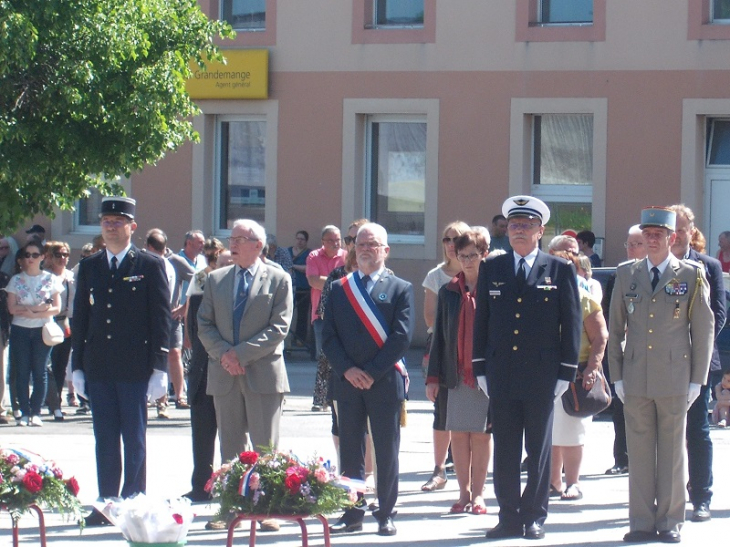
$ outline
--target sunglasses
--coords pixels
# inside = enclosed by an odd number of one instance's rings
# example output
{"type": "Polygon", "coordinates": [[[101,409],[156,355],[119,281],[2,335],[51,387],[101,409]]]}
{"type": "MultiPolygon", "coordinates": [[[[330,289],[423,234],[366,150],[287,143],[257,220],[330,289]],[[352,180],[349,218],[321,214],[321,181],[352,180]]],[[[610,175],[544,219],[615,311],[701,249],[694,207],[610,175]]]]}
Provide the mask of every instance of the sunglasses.
{"type": "Polygon", "coordinates": [[[31,253],[27,252],[24,254],[24,258],[28,259],[32,258],[34,259],[38,259],[41,255],[41,253],[36,253],[38,252],[31,253]]]}
{"type": "Polygon", "coordinates": [[[449,244],[453,242],[455,242],[456,237],[443,237],[442,242],[444,244],[449,244]]]}
{"type": "Polygon", "coordinates": [[[58,259],[64,258],[68,258],[70,256],[69,253],[58,252],[54,252],[56,253],[53,253],[53,256],[58,259]]]}
{"type": "Polygon", "coordinates": [[[347,236],[345,237],[344,238],[344,243],[348,245],[354,243],[356,238],[355,237],[347,236]]]}

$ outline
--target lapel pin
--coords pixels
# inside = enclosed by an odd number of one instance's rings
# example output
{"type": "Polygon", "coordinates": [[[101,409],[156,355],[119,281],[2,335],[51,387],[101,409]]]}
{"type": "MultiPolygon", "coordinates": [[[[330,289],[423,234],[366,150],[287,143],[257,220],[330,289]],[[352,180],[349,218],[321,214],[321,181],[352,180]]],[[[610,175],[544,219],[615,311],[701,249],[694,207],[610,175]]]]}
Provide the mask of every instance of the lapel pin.
{"type": "Polygon", "coordinates": [[[378,299],[381,301],[385,301],[387,297],[385,293],[381,293],[378,295],[378,299]]]}

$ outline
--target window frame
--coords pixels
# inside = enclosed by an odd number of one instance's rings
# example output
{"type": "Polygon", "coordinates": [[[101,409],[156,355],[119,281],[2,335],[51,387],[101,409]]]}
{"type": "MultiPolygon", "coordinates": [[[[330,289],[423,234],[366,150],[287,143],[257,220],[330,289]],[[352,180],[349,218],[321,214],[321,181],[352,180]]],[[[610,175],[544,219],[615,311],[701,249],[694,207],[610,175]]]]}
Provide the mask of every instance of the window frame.
{"type": "MultiPolygon", "coordinates": [[[[238,33],[241,32],[245,33],[250,32],[265,32],[267,29],[267,24],[268,22],[266,0],[264,0],[264,27],[253,27],[249,28],[245,27],[239,28],[230,23],[232,28],[238,33]]],[[[232,3],[236,0],[219,0],[219,4],[218,17],[221,21],[226,21],[226,18],[224,17],[225,13],[224,13],[226,6],[230,6],[232,11],[232,3]]]]}
{"type": "Polygon", "coordinates": [[[592,203],[592,225],[594,233],[601,236],[606,232],[606,183],[607,161],[607,126],[608,100],[604,98],[513,98],[511,102],[510,127],[510,150],[509,189],[510,195],[529,194],[550,201],[566,203],[592,203]],[[593,116],[593,179],[592,186],[576,185],[540,185],[539,192],[534,193],[533,175],[534,171],[534,151],[533,116],[547,114],[589,114],[593,116]]]}
{"type": "Polygon", "coordinates": [[[730,25],[730,16],[726,18],[715,18],[715,5],[718,0],[710,0],[710,11],[709,20],[711,24],[718,25],[730,25]]]}
{"type": "Polygon", "coordinates": [[[537,11],[535,24],[546,26],[586,26],[593,25],[593,20],[587,21],[544,21],[545,3],[554,1],[556,0],[537,0],[537,11]]]}
{"type": "Polygon", "coordinates": [[[516,19],[515,42],[603,42],[606,38],[606,0],[593,0],[593,22],[589,24],[583,23],[540,23],[539,18],[541,0],[516,0],[516,19]]]}
{"type": "Polygon", "coordinates": [[[351,44],[409,44],[436,43],[436,0],[424,0],[424,17],[423,24],[417,27],[411,26],[375,26],[373,3],[378,0],[352,0],[352,17],[351,44]]]}
{"type": "MultiPolygon", "coordinates": [[[[373,2],[368,4],[372,12],[371,14],[369,26],[366,18],[366,28],[381,29],[421,29],[424,27],[425,15],[425,0],[424,0],[424,20],[419,24],[379,24],[378,19],[381,9],[380,4],[387,4],[388,0],[370,0],[373,2]]],[[[386,9],[384,5],[382,9],[386,9]]]]}
{"type": "MultiPolygon", "coordinates": [[[[218,38],[214,41],[220,46],[229,47],[263,47],[276,45],[277,13],[277,0],[266,0],[265,17],[266,25],[265,29],[238,29],[236,36],[232,41],[228,40],[222,40],[218,38]]],[[[222,21],[223,3],[228,0],[210,0],[209,8],[204,11],[212,18],[217,18],[222,21]]]]}
{"type": "Polygon", "coordinates": [[[712,0],[688,0],[688,25],[687,40],[730,40],[730,20],[723,20],[715,22],[712,18],[713,6],[712,0]]]}
{"type": "Polygon", "coordinates": [[[711,163],[712,146],[714,142],[715,135],[714,135],[716,126],[714,122],[720,121],[730,124],[730,118],[724,117],[708,117],[706,119],[708,136],[706,146],[706,152],[705,169],[727,169],[730,165],[730,161],[727,163],[711,163]]]}
{"type": "Polygon", "coordinates": [[[365,148],[367,140],[367,120],[377,116],[407,117],[413,122],[417,116],[427,124],[426,153],[424,230],[423,236],[389,236],[390,254],[391,258],[408,259],[425,259],[434,260],[438,258],[440,235],[438,224],[438,153],[439,131],[439,99],[344,99],[343,104],[342,189],[342,211],[341,224],[346,225],[354,219],[362,217],[366,210],[365,202],[366,196],[367,170],[365,148]]]}

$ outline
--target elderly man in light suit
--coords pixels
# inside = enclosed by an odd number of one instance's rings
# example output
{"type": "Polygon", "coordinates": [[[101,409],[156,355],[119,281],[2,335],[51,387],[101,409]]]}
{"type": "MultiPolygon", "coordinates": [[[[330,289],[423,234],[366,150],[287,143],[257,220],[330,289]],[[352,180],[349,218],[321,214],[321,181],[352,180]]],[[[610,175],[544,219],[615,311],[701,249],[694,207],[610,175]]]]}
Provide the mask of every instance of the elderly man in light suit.
{"type": "Polygon", "coordinates": [[[198,312],[198,335],[209,356],[207,393],[213,396],[223,461],[230,460],[246,448],[249,434],[254,447],[277,446],[284,394],[290,391],[283,355],[284,342],[290,327],[293,306],[291,278],[287,272],[263,263],[259,258],[266,237],[264,228],[253,220],[235,220],[229,242],[234,265],[211,272],[205,287],[203,299],[198,312]]]}
{"type": "Polygon", "coordinates": [[[676,213],[668,208],[653,207],[642,210],[640,227],[648,253],[647,259],[618,265],[610,309],[609,365],[617,396],[624,402],[629,461],[629,532],[623,537],[626,542],[657,541],[675,543],[681,542],[680,530],[685,518],[685,431],[687,410],[699,395],[701,386],[706,381],[712,353],[714,317],[709,301],[709,286],[701,264],[687,260],[681,261],[669,252],[675,240],[676,213]]]}

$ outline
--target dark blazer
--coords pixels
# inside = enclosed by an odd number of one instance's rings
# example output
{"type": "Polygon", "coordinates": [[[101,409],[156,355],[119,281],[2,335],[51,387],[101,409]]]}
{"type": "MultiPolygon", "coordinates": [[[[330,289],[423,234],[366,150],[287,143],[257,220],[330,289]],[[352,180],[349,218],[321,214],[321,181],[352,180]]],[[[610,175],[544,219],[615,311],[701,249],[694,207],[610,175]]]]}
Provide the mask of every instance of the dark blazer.
{"type": "Polygon", "coordinates": [[[454,286],[453,280],[441,287],[438,294],[438,304],[435,319],[427,373],[427,383],[432,383],[433,379],[438,378],[439,385],[451,389],[456,388],[458,381],[457,356],[458,333],[462,303],[462,298],[458,286],[454,286]]]}
{"type": "Polygon", "coordinates": [[[403,357],[410,345],[414,324],[414,303],[413,288],[411,284],[391,274],[386,270],[370,293],[377,307],[383,315],[390,328],[390,333],[384,345],[379,348],[373,340],[347,299],[342,286],[342,279],[333,283],[325,313],[323,329],[323,351],[329,360],[333,370],[334,394],[337,399],[343,383],[349,383],[344,377],[345,371],[354,366],[361,368],[372,376],[376,384],[381,381],[394,382],[397,390],[397,397],[401,400],[405,398],[403,381],[394,381],[401,376],[394,368],[394,364],[403,357]]]}
{"type": "Polygon", "coordinates": [[[726,297],[721,265],[718,260],[705,254],[699,253],[693,249],[690,249],[688,259],[704,264],[706,277],[710,287],[710,304],[715,318],[713,346],[712,356],[710,364],[710,371],[716,371],[722,369],[717,343],[717,338],[720,332],[725,325],[727,313],[726,304],[726,297]]]}
{"type": "Polygon", "coordinates": [[[474,375],[486,375],[490,397],[506,397],[523,400],[539,397],[552,400],[557,379],[574,381],[579,352],[582,319],[575,271],[566,262],[539,251],[522,290],[518,290],[514,264],[514,250],[506,254],[487,260],[480,266],[474,336],[474,375]]]}
{"type": "Polygon", "coordinates": [[[84,370],[87,380],[98,381],[106,380],[132,382],[147,381],[155,369],[166,372],[171,321],[170,306],[170,294],[163,261],[159,256],[138,250],[133,244],[118,268],[116,276],[112,277],[105,250],[80,262],[76,285],[74,308],[73,348],[72,361],[73,370],[84,370]]]}

